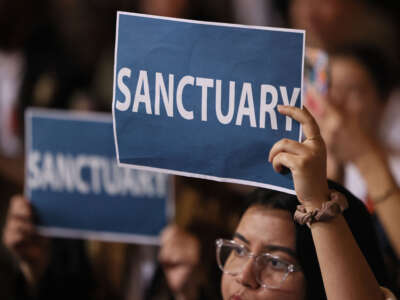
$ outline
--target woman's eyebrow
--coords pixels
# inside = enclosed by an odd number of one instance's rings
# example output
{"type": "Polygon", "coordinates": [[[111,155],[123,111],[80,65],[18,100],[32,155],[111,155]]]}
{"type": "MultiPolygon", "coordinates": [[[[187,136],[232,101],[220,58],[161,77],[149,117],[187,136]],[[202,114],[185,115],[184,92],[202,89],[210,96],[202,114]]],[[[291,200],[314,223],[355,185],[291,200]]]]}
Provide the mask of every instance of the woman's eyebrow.
{"type": "Polygon", "coordinates": [[[268,252],[280,251],[286,253],[296,259],[297,259],[297,255],[295,251],[290,248],[282,246],[276,245],[267,245],[269,246],[265,246],[263,249],[268,252]]]}
{"type": "MultiPolygon", "coordinates": [[[[292,249],[284,246],[274,245],[267,245],[262,249],[268,252],[280,251],[286,253],[291,256],[295,259],[297,259],[297,255],[295,251],[292,249]]],[[[249,245],[251,244],[249,240],[248,240],[241,234],[237,232],[233,235],[233,238],[237,238],[245,243],[249,245]]]]}
{"type": "Polygon", "coordinates": [[[250,245],[250,241],[246,239],[243,235],[237,232],[235,232],[235,235],[234,233],[233,238],[237,238],[247,244],[250,245]]]}

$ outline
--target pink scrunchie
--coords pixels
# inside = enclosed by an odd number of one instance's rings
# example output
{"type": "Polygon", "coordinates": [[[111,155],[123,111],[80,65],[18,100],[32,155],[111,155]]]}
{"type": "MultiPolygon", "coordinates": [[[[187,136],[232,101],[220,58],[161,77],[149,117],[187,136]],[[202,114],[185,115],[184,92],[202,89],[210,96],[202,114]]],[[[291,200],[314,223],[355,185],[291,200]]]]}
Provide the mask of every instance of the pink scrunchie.
{"type": "Polygon", "coordinates": [[[307,211],[304,205],[298,205],[296,211],[294,215],[294,220],[298,223],[302,225],[306,224],[309,226],[314,222],[331,220],[340,214],[346,209],[348,208],[348,204],[347,200],[344,195],[337,191],[331,190],[329,197],[329,201],[323,202],[321,209],[315,209],[311,211],[307,211]]]}

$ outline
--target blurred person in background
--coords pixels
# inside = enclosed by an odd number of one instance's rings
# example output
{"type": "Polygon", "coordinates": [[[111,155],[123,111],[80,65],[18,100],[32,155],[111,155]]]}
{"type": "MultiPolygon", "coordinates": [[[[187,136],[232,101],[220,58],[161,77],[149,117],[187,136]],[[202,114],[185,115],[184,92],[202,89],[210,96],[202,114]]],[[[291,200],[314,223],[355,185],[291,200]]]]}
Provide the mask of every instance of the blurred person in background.
{"type": "MultiPolygon", "coordinates": [[[[18,120],[19,96],[21,87],[23,83],[27,62],[25,50],[33,34],[41,26],[43,5],[42,0],[37,2],[16,0],[17,1],[1,0],[0,3],[0,126],[0,182],[3,186],[2,195],[8,196],[17,190],[22,188],[23,182],[21,174],[23,174],[23,164],[19,163],[22,145],[19,132],[20,128],[18,120]]],[[[4,203],[2,200],[1,207],[4,208],[4,203]]],[[[6,210],[2,209],[2,213],[6,210]]]]}
{"type": "MultiPolygon", "coordinates": [[[[12,93],[12,110],[3,113],[10,122],[20,146],[14,159],[0,154],[0,176],[16,184],[16,188],[1,197],[4,206],[1,212],[5,215],[10,195],[20,193],[24,181],[22,144],[23,136],[23,113],[26,107],[33,106],[53,108],[87,110],[110,110],[112,97],[113,53],[116,9],[179,17],[192,17],[198,19],[218,21],[223,20],[227,21],[230,17],[229,1],[198,1],[191,3],[187,1],[159,1],[121,0],[110,2],[40,0],[33,2],[1,0],[1,12],[4,16],[1,30],[6,30],[4,45],[12,45],[18,59],[7,68],[0,67],[4,74],[18,74],[18,80],[12,78],[14,89],[12,93]]],[[[140,297],[142,275],[147,272],[146,264],[156,257],[155,247],[129,245],[91,241],[87,243],[77,241],[50,239],[50,250],[42,251],[42,255],[51,254],[51,260],[37,259],[46,263],[50,269],[56,268],[61,273],[70,259],[74,260],[74,253],[88,254],[93,264],[93,276],[96,282],[96,299],[117,298],[135,299],[135,294],[140,297]],[[59,252],[59,246],[67,250],[59,252]]],[[[8,288],[11,293],[17,291],[16,286],[31,282],[17,263],[14,271],[20,275],[16,285],[9,284],[14,277],[10,275],[10,255],[1,255],[8,267],[3,269],[5,281],[1,281],[5,286],[2,293],[8,288]],[[19,281],[22,274],[27,282],[19,281]]],[[[9,231],[16,227],[7,225],[3,240],[16,262],[22,258],[15,250],[24,250],[28,244],[15,241],[9,231]]],[[[49,277],[36,276],[34,290],[39,286],[46,285],[49,277]]],[[[15,218],[7,218],[7,224],[19,224],[15,218]]],[[[71,263],[70,268],[79,267],[79,264],[71,263]]],[[[9,213],[17,208],[10,206],[9,213]]],[[[11,86],[8,81],[4,81],[7,87],[11,86]]],[[[42,239],[32,238],[35,242],[42,239]]]]}
{"type": "Polygon", "coordinates": [[[205,0],[138,0],[138,12],[161,16],[192,19],[196,20],[218,22],[234,22],[232,0],[221,0],[219,1],[205,0]]]}
{"type": "Polygon", "coordinates": [[[276,2],[273,0],[232,0],[233,13],[235,22],[236,23],[247,25],[266,26],[274,26],[283,27],[285,24],[282,16],[279,12],[276,6],[276,2]]]}
{"type": "Polygon", "coordinates": [[[2,241],[9,251],[15,262],[17,270],[17,277],[15,287],[15,293],[9,298],[17,299],[92,299],[93,291],[92,275],[90,269],[89,263],[83,249],[82,245],[83,241],[77,241],[58,239],[50,239],[45,237],[39,236],[34,225],[34,212],[28,201],[21,196],[14,196],[11,201],[3,234],[2,241]]]}
{"type": "Polygon", "coordinates": [[[90,4],[90,1],[57,1],[51,0],[21,1],[0,0],[1,35],[0,46],[0,113],[1,117],[0,146],[0,176],[21,190],[23,183],[23,114],[26,107],[33,106],[67,109],[95,109],[99,107],[92,91],[92,80],[103,48],[113,41],[113,27],[114,15],[109,13],[110,6],[90,4]]]}
{"type": "MultiPolygon", "coordinates": [[[[23,114],[26,107],[31,106],[53,108],[86,110],[99,108],[93,78],[99,63],[102,49],[113,42],[115,18],[115,7],[105,2],[40,0],[36,1],[20,1],[0,0],[0,21],[1,25],[0,50],[0,167],[1,229],[5,221],[7,209],[11,195],[21,193],[24,179],[23,132],[24,128],[23,114]]],[[[82,274],[87,273],[84,254],[85,248],[83,241],[52,239],[49,243],[51,256],[45,264],[49,265],[41,280],[37,279],[33,293],[46,297],[52,293],[74,282],[71,278],[60,277],[63,271],[68,276],[82,268],[82,274]]],[[[19,231],[22,220],[13,217],[8,217],[4,241],[10,251],[5,251],[3,243],[0,248],[0,257],[1,270],[0,274],[1,298],[12,299],[17,291],[22,298],[31,293],[30,282],[20,268],[20,262],[25,256],[17,251],[30,252],[30,244],[23,241],[27,236],[22,236],[19,231]]],[[[9,209],[11,216],[16,215],[23,205],[16,208],[11,205],[9,209]]],[[[45,256],[50,251],[43,251],[40,255],[45,256]]],[[[57,294],[53,293],[51,297],[58,298],[57,294]]],[[[86,295],[83,288],[82,295],[86,295]]],[[[34,241],[42,240],[34,238],[34,241]]]]}
{"type": "Polygon", "coordinates": [[[287,21],[287,25],[293,28],[306,30],[307,46],[321,48],[328,51],[331,51],[340,46],[353,43],[371,43],[378,44],[390,51],[392,55],[398,57],[398,48],[399,44],[398,35],[398,22],[399,4],[397,1],[357,0],[328,0],[324,1],[312,0],[286,0],[282,1],[276,0],[276,6],[279,7],[282,14],[287,21]]]}
{"type": "MultiPolygon", "coordinates": [[[[400,25],[399,21],[400,1],[384,0],[329,0],[325,1],[311,0],[274,0],[274,5],[280,12],[283,19],[288,27],[306,30],[306,46],[321,49],[329,52],[351,45],[366,44],[381,48],[392,61],[400,62],[400,42],[400,25]]],[[[396,117],[400,112],[399,92],[391,96],[389,103],[386,107],[385,118],[384,122],[387,129],[385,133],[392,147],[400,153],[400,135],[396,134],[400,126],[400,119],[396,117]]]]}
{"type": "Polygon", "coordinates": [[[398,18],[399,8],[399,1],[349,0],[330,0],[321,2],[313,0],[276,1],[291,27],[302,29],[306,29],[307,41],[308,46],[321,48],[331,53],[329,95],[321,104],[325,111],[321,114],[313,111],[318,120],[328,147],[328,176],[340,182],[344,182],[349,189],[369,205],[370,209],[375,205],[375,212],[383,226],[391,243],[387,241],[379,224],[381,243],[385,250],[387,262],[394,280],[399,281],[399,273],[398,258],[400,254],[400,242],[399,225],[400,204],[398,186],[400,177],[399,148],[395,149],[400,137],[395,131],[399,124],[399,97],[391,94],[398,78],[399,28],[398,18]]]}
{"type": "Polygon", "coordinates": [[[218,288],[219,278],[214,259],[214,240],[222,232],[210,224],[197,222],[197,224],[193,223],[190,228],[183,229],[175,224],[170,225],[161,233],[161,243],[158,258],[160,265],[149,288],[145,299],[169,299],[186,300],[209,299],[220,299],[218,288]]]}
{"type": "MultiPolygon", "coordinates": [[[[41,26],[43,5],[42,1],[25,1],[17,0],[13,1],[5,0],[1,0],[0,3],[0,228],[3,228],[7,212],[8,200],[12,195],[21,191],[23,184],[23,173],[22,144],[20,136],[20,128],[18,120],[19,95],[27,64],[25,52],[26,47],[34,32],[41,26]]],[[[12,298],[16,283],[13,276],[9,276],[13,273],[13,265],[8,254],[2,245],[0,245],[0,288],[2,298],[8,299],[12,298]]]]}
{"type": "MultiPolygon", "coordinates": [[[[200,299],[202,296],[202,285],[206,284],[206,278],[199,271],[201,268],[201,244],[197,236],[180,228],[176,225],[170,225],[161,233],[161,246],[158,258],[163,270],[167,284],[174,299],[190,300],[191,299],[200,299]]],[[[202,233],[207,236],[208,232],[202,233]]],[[[158,295],[156,298],[160,298],[158,295]]]]}
{"type": "Polygon", "coordinates": [[[381,232],[381,243],[384,248],[388,266],[394,281],[398,281],[400,268],[398,261],[400,254],[400,191],[399,187],[400,179],[400,155],[391,151],[381,132],[387,128],[381,126],[388,99],[397,81],[397,71],[393,62],[385,56],[380,49],[369,45],[361,44],[342,48],[330,53],[329,60],[329,86],[327,98],[319,99],[320,111],[315,113],[328,148],[328,177],[344,184],[358,197],[368,204],[370,210],[378,217],[389,239],[390,243],[386,240],[386,236],[381,232]]]}
{"type": "Polygon", "coordinates": [[[207,181],[184,179],[177,190],[179,206],[175,220],[176,224],[168,226],[161,235],[161,242],[157,260],[157,247],[128,245],[115,243],[91,242],[85,247],[83,240],[71,240],[43,237],[38,234],[34,221],[34,210],[26,199],[21,196],[14,196],[10,204],[2,239],[15,263],[17,278],[13,298],[20,299],[156,299],[218,299],[219,274],[216,267],[214,241],[217,236],[226,236],[236,224],[239,210],[242,205],[241,198],[235,191],[225,190],[225,185],[207,181]],[[129,253],[133,249],[144,248],[148,255],[136,251],[129,253]],[[93,251],[97,251],[97,256],[92,257],[93,251]],[[133,272],[138,267],[143,269],[133,272]],[[101,271],[109,272],[104,275],[101,271]],[[90,262],[97,262],[93,266],[90,262]]]}

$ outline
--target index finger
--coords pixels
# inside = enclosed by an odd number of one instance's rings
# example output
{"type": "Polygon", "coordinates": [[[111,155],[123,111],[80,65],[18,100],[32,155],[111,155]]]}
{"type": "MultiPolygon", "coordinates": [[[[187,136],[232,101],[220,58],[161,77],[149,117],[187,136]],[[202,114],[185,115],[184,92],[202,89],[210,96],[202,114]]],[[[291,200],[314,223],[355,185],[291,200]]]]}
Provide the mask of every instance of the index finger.
{"type": "Polygon", "coordinates": [[[278,111],[282,114],[292,118],[297,121],[302,125],[303,131],[306,138],[314,138],[318,136],[320,136],[320,131],[318,126],[314,118],[304,106],[303,109],[298,108],[298,107],[278,105],[278,111]]]}

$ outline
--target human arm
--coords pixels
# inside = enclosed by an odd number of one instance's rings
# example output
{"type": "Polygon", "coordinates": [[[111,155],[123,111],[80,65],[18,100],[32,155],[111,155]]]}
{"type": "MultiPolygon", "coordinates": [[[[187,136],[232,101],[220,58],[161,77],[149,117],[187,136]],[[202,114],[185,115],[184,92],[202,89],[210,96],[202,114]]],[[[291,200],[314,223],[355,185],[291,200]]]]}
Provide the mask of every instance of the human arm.
{"type": "Polygon", "coordinates": [[[325,116],[323,124],[324,130],[324,137],[331,145],[330,150],[333,158],[343,162],[351,162],[357,168],[365,183],[368,195],[371,201],[376,203],[375,210],[396,252],[398,257],[400,257],[400,234],[398,230],[400,227],[400,190],[392,173],[390,167],[388,160],[388,155],[379,139],[372,134],[374,133],[365,130],[361,125],[361,120],[357,117],[347,116],[332,104],[325,103],[325,116]]]}
{"type": "Polygon", "coordinates": [[[399,230],[400,226],[400,190],[394,178],[383,150],[376,144],[371,143],[364,145],[365,153],[354,160],[354,163],[362,176],[366,184],[369,197],[374,204],[375,211],[380,220],[387,235],[398,257],[400,257],[400,234],[399,230]]]}
{"type": "MultiPolygon", "coordinates": [[[[379,286],[366,260],[359,248],[345,220],[341,215],[328,222],[317,222],[311,225],[311,230],[325,288],[328,300],[353,300],[384,299],[379,286]]],[[[324,142],[320,135],[318,126],[307,110],[293,107],[282,106],[278,108],[279,112],[301,122],[306,139],[303,143],[284,139],[276,143],[271,150],[269,158],[275,170],[279,172],[284,166],[291,170],[298,199],[304,205],[308,211],[319,208],[328,200],[329,192],[326,176],[326,152],[324,142]]]]}
{"type": "Polygon", "coordinates": [[[2,238],[4,244],[16,261],[32,293],[34,293],[38,283],[43,275],[49,263],[50,257],[50,241],[46,238],[42,237],[37,234],[33,221],[33,214],[32,209],[28,201],[21,196],[15,196],[11,199],[2,238]]]}
{"type": "Polygon", "coordinates": [[[343,185],[344,183],[345,172],[344,167],[344,163],[339,160],[333,155],[328,152],[327,155],[327,178],[343,185]]]}

